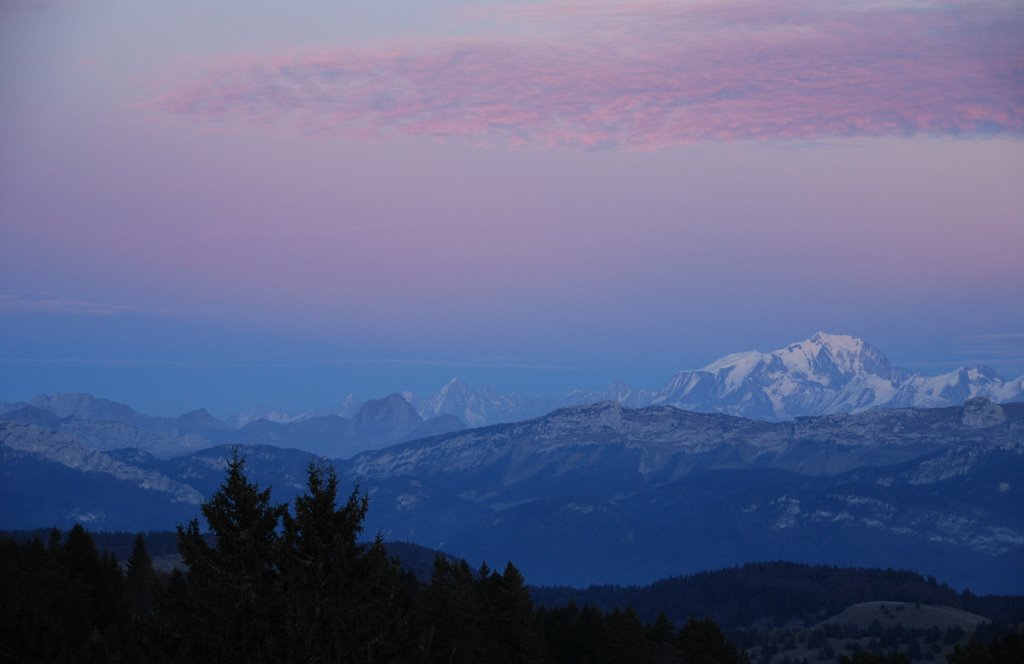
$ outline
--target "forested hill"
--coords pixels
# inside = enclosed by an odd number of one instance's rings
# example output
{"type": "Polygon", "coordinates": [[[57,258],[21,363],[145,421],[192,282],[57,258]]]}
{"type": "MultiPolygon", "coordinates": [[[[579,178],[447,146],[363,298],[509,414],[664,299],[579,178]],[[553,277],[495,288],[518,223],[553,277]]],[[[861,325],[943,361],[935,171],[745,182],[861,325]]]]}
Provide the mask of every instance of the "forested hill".
{"type": "Polygon", "coordinates": [[[967,590],[961,593],[931,577],[925,577],[911,571],[815,566],[784,562],[767,562],[665,579],[646,586],[593,586],[583,589],[567,587],[535,587],[531,589],[532,598],[541,606],[561,606],[571,601],[581,606],[594,606],[604,611],[631,606],[642,620],[653,621],[661,610],[676,623],[693,615],[709,617],[727,629],[762,624],[776,626],[797,623],[811,625],[838,613],[850,605],[870,601],[893,601],[950,606],[981,615],[997,623],[1014,624],[1024,622],[1024,596],[976,595],[967,590]]]}

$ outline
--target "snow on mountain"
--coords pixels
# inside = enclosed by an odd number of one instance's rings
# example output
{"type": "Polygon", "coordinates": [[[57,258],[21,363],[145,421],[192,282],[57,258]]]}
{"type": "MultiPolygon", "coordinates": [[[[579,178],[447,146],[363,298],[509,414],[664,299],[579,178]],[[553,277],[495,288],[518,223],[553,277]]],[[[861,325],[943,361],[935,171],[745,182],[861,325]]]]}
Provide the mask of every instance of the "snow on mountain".
{"type": "Polygon", "coordinates": [[[364,403],[351,392],[349,392],[343,397],[337,410],[332,413],[343,417],[350,418],[356,414],[364,403]]]}
{"type": "MultiPolygon", "coordinates": [[[[450,415],[471,428],[530,419],[563,407],[613,401],[631,409],[663,404],[698,412],[714,412],[773,421],[805,416],[861,412],[875,408],[938,407],[960,405],[969,399],[983,397],[998,403],[1024,400],[1024,376],[1005,381],[991,367],[964,367],[939,376],[928,376],[909,369],[893,366],[884,354],[861,339],[848,335],[819,332],[810,338],[770,352],[751,351],[729,354],[699,369],[678,371],[658,392],[634,387],[613,381],[606,390],[573,390],[562,396],[540,397],[500,391],[492,387],[474,388],[455,376],[433,394],[399,393],[424,420],[450,415]]],[[[264,411],[236,417],[232,423],[239,426],[257,418],[283,423],[296,422],[328,414],[320,411],[292,414],[264,411]]],[[[350,393],[333,414],[351,418],[363,404],[350,393]]]]}
{"type": "Polygon", "coordinates": [[[91,448],[75,439],[59,433],[46,431],[35,426],[14,422],[0,423],[0,447],[32,455],[83,472],[101,474],[132,483],[141,489],[162,492],[170,495],[173,501],[196,505],[202,502],[203,496],[193,488],[158,472],[144,470],[118,460],[105,453],[91,448]]]}
{"type": "Polygon", "coordinates": [[[257,408],[230,416],[226,421],[236,428],[240,428],[248,424],[262,419],[271,422],[285,424],[301,422],[312,419],[335,415],[346,418],[351,418],[357,413],[364,403],[351,392],[343,397],[336,408],[314,409],[297,412],[291,412],[268,408],[257,408]]]}
{"type": "Polygon", "coordinates": [[[1024,377],[1005,382],[994,370],[987,367],[962,368],[940,376],[925,376],[913,371],[892,366],[883,354],[862,340],[851,336],[819,332],[811,338],[768,353],[752,351],[728,355],[698,370],[677,372],[650,403],[701,412],[715,412],[771,420],[844,412],[859,412],[880,407],[933,407],[957,405],[971,398],[983,397],[1000,402],[1024,399],[1024,377]]]}
{"type": "Polygon", "coordinates": [[[516,393],[505,393],[488,386],[475,389],[458,378],[453,378],[433,395],[423,397],[407,392],[402,394],[425,420],[443,415],[453,415],[470,427],[478,427],[523,420],[543,415],[562,407],[610,401],[614,401],[628,407],[642,407],[650,404],[655,393],[614,381],[605,391],[583,390],[574,390],[561,397],[537,397],[516,393]]]}
{"type": "Polygon", "coordinates": [[[1021,398],[1020,378],[1015,381],[1004,381],[995,371],[988,367],[981,366],[969,368],[962,367],[949,373],[936,376],[915,375],[903,385],[897,397],[893,400],[896,405],[924,407],[942,406],[978,397],[985,397],[998,402],[1010,401],[1021,398]]]}
{"type": "Polygon", "coordinates": [[[254,409],[248,411],[230,416],[228,420],[235,428],[240,428],[246,425],[259,420],[265,420],[276,423],[289,423],[301,421],[316,416],[315,411],[306,411],[299,413],[293,413],[272,409],[254,409]]]}
{"type": "Polygon", "coordinates": [[[884,354],[861,339],[852,336],[819,332],[810,338],[771,352],[750,351],[730,354],[699,369],[678,371],[660,391],[648,391],[614,381],[605,391],[576,389],[561,397],[532,397],[515,393],[504,393],[490,387],[474,388],[454,377],[435,393],[425,397],[404,391],[402,395],[424,420],[448,414],[456,417],[471,428],[535,418],[562,407],[613,401],[632,409],[661,404],[698,412],[715,412],[772,421],[804,416],[862,412],[875,408],[958,406],[969,399],[983,397],[1000,404],[1024,399],[1024,376],[1007,382],[989,367],[962,368],[939,376],[928,376],[892,365],[884,354]]]}
{"type": "Polygon", "coordinates": [[[378,418],[396,418],[391,427],[404,436],[386,435],[378,441],[396,442],[419,426],[411,411],[424,421],[444,417],[422,429],[431,434],[465,426],[472,428],[524,420],[544,415],[558,408],[611,401],[633,409],[662,404],[697,412],[727,414],[770,421],[837,413],[857,413],[876,408],[943,407],[963,404],[968,399],[985,398],[997,403],[1024,401],[1024,376],[1007,381],[988,366],[965,367],[934,377],[892,365],[881,352],[854,336],[819,332],[810,338],[770,352],[751,351],[729,354],[699,369],[679,371],[657,392],[614,382],[605,390],[574,390],[562,396],[537,397],[485,387],[475,388],[455,377],[431,395],[404,392],[364,403],[349,393],[333,409],[290,412],[268,409],[249,411],[221,421],[201,410],[175,418],[145,416],[125,405],[83,394],[54,394],[35,397],[30,402],[0,403],[0,415],[6,417],[29,406],[61,418],[119,423],[145,431],[184,436],[194,434],[218,443],[228,439],[232,429],[242,430],[263,420],[272,424],[295,425],[333,416],[356,420],[365,406],[388,402],[390,406],[378,418]],[[402,400],[413,407],[408,411],[402,407],[402,400]]]}
{"type": "Polygon", "coordinates": [[[562,399],[561,406],[569,406],[612,401],[631,408],[637,408],[650,405],[655,393],[648,390],[634,388],[626,384],[614,380],[604,392],[594,391],[574,390],[570,392],[562,399]]]}
{"type": "Polygon", "coordinates": [[[534,417],[558,406],[559,402],[541,398],[535,398],[515,393],[502,393],[491,387],[472,388],[458,378],[452,378],[449,382],[432,395],[422,398],[410,393],[403,394],[413,405],[420,416],[425,420],[444,415],[453,415],[469,426],[476,427],[534,417]]]}

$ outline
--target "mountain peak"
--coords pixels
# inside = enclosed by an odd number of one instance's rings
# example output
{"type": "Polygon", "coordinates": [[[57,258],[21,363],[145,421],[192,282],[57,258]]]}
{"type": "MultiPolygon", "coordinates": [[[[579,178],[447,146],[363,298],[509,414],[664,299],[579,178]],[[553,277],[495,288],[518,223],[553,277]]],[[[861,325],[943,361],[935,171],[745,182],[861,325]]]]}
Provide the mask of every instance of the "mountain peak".
{"type": "Polygon", "coordinates": [[[372,399],[364,403],[360,410],[368,410],[376,408],[378,409],[384,407],[397,408],[405,410],[409,406],[408,402],[402,394],[395,392],[376,399],[372,399]]]}
{"type": "Polygon", "coordinates": [[[864,340],[850,335],[834,334],[818,332],[811,337],[803,341],[793,343],[784,348],[773,352],[772,354],[802,352],[809,356],[818,357],[822,352],[826,352],[834,359],[855,357],[873,351],[877,354],[864,340]]]}
{"type": "Polygon", "coordinates": [[[969,380],[989,382],[996,381],[1002,382],[1004,379],[996,370],[989,366],[985,365],[976,365],[962,369],[969,380]]]}
{"type": "Polygon", "coordinates": [[[438,395],[442,398],[450,394],[455,394],[464,395],[468,394],[472,391],[467,384],[458,377],[453,377],[439,390],[438,395]]]}
{"type": "Polygon", "coordinates": [[[183,414],[177,418],[178,424],[192,430],[202,431],[217,430],[230,430],[233,428],[223,421],[217,418],[204,408],[200,408],[183,414]]]}
{"type": "Polygon", "coordinates": [[[214,423],[223,427],[224,423],[213,415],[205,408],[200,408],[182,414],[178,418],[179,420],[188,421],[210,423],[214,423]]]}
{"type": "Polygon", "coordinates": [[[381,432],[391,434],[397,431],[410,431],[423,421],[412,406],[401,394],[393,393],[384,397],[365,402],[353,416],[353,422],[368,431],[381,432]]]}
{"type": "Polygon", "coordinates": [[[823,346],[834,350],[850,352],[861,352],[867,344],[861,339],[850,335],[838,334],[832,334],[821,331],[819,331],[806,342],[823,346]]]}
{"type": "Polygon", "coordinates": [[[98,398],[90,394],[82,393],[57,393],[36,396],[30,402],[32,406],[48,411],[60,417],[75,417],[81,419],[93,419],[128,422],[132,422],[142,416],[127,405],[106,399],[98,398]]]}
{"type": "Polygon", "coordinates": [[[892,368],[887,358],[860,338],[847,335],[818,332],[807,340],[793,344],[770,354],[779,357],[789,371],[810,375],[837,374],[843,376],[864,375],[871,374],[888,378],[892,372],[892,368]]]}

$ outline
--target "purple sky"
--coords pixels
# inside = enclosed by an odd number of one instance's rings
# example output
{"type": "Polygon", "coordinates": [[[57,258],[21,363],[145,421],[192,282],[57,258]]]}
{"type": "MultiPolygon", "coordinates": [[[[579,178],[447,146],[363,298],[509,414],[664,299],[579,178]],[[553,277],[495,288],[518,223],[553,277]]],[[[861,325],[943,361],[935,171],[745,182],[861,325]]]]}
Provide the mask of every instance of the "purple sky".
{"type": "Polygon", "coordinates": [[[677,369],[698,367],[730,351],[775,348],[823,330],[863,337],[898,363],[934,373],[962,364],[987,363],[1008,377],[1024,373],[1024,9],[1021,3],[855,2],[326,2],[271,3],[0,0],[0,401],[51,391],[91,391],[155,412],[173,413],[204,405],[221,414],[259,404],[290,408],[330,405],[351,389],[365,398],[400,389],[432,390],[451,376],[537,394],[602,387],[613,378],[657,388],[677,369]]]}

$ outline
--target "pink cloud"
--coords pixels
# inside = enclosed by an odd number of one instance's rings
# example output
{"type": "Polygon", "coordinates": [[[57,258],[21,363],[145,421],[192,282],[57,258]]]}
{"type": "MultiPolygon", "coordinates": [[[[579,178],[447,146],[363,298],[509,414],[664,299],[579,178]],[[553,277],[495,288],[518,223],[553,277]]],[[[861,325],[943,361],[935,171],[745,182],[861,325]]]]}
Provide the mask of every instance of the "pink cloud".
{"type": "Polygon", "coordinates": [[[199,74],[149,102],[153,109],[202,121],[251,122],[354,137],[384,136],[395,133],[462,139],[473,143],[649,149],[691,142],[933,134],[1020,133],[1024,128],[1024,5],[1004,3],[926,3],[888,5],[808,2],[723,2],[687,4],[654,2],[595,5],[549,3],[496,9],[498,15],[543,28],[531,36],[441,39],[358,49],[338,49],[307,57],[253,57],[206,64],[199,74]]]}

